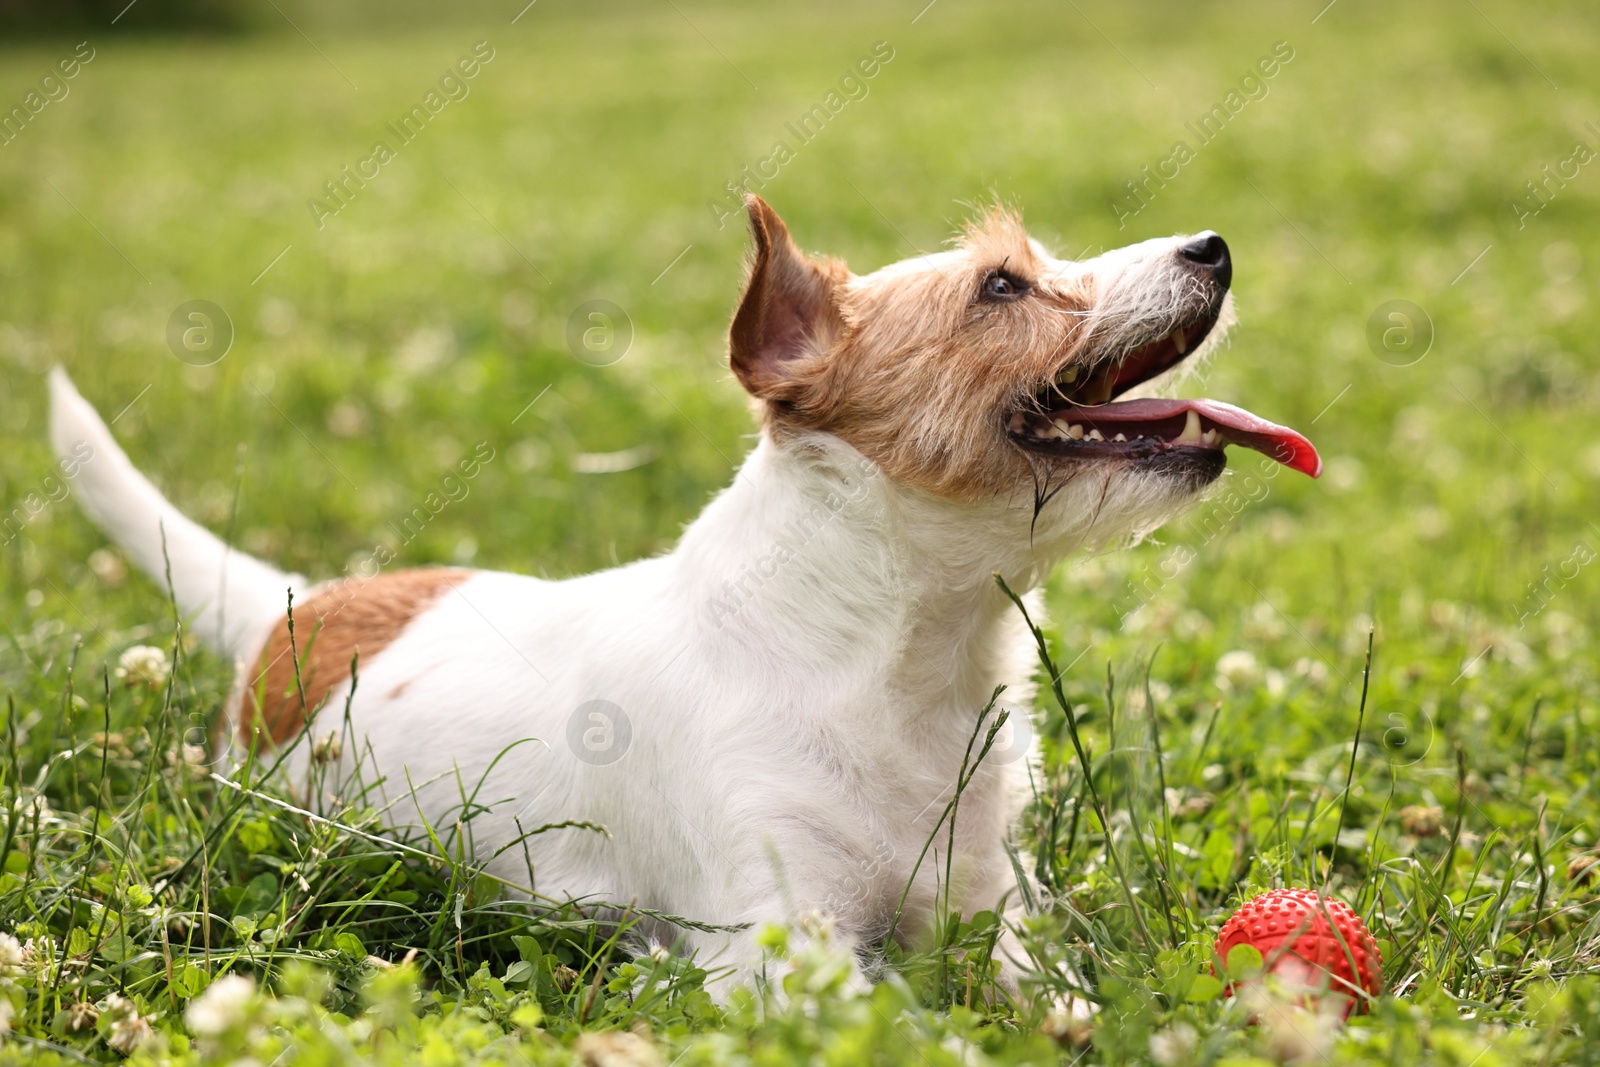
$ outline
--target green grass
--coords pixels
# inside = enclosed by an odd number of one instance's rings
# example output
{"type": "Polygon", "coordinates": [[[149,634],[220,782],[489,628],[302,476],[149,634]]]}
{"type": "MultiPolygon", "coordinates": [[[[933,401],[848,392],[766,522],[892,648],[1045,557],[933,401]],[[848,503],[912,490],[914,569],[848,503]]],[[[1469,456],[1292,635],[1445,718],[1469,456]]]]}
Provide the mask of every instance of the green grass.
{"type": "MultiPolygon", "coordinates": [[[[496,457],[399,557],[567,575],[660,551],[729,477],[753,427],[721,356],[745,237],[707,206],[881,39],[895,58],[764,190],[802,242],[868,269],[939,244],[971,205],[999,195],[1064,255],[1211,226],[1232,244],[1241,324],[1203,390],[1309,432],[1329,463],[1323,480],[1263,476],[1247,452],[1218,499],[1131,552],[1068,564],[1048,585],[1049,635],[1112,832],[1094,814],[1058,701],[1041,697],[1038,795],[1020,835],[1050,893],[1029,935],[1039,949],[1088,935],[1104,1009],[1088,1043],[1035,1006],[986,1002],[982,924],[905,954],[869,999],[847,994],[825,950],[799,958],[790,1002],[711,1005],[689,960],[634,958],[579,915],[519,910],[468,868],[300,817],[257,766],[239,793],[185,769],[181,742],[200,740],[228,689],[229,665],[184,647],[167,688],[129,688],[110,675],[128,645],[174,646],[173,620],[160,586],[120,566],[72,502],[48,503],[0,551],[0,683],[6,732],[0,930],[64,947],[69,965],[10,967],[0,980],[11,1013],[0,1062],[117,1060],[111,1039],[137,1033],[115,993],[154,1028],[141,1055],[183,1062],[333,1063],[604,1062],[592,1032],[630,1032],[676,1063],[1252,1062],[1292,1051],[1201,978],[1220,921],[1257,887],[1325,883],[1366,917],[1382,944],[1394,993],[1309,1053],[1311,1061],[1466,1064],[1600,1062],[1599,906],[1581,868],[1597,847],[1596,574],[1600,447],[1595,442],[1599,166],[1590,162],[1520,229],[1510,201],[1583,142],[1600,149],[1594,10],[1581,4],[1335,4],[1250,5],[974,4],[848,4],[806,11],[644,3],[593,15],[545,0],[508,25],[520,4],[450,17],[293,11],[303,30],[232,39],[90,34],[96,57],[0,156],[0,498],[7,513],[48,492],[43,371],[64,363],[136,459],[182,508],[257,554],[320,578],[364,557],[481,440],[496,457]],[[481,39],[496,56],[428,128],[319,231],[305,205],[481,39]],[[1108,204],[1282,39],[1295,57],[1123,230],[1108,204]],[[217,302],[237,330],[231,352],[213,367],[187,367],[165,347],[167,316],[191,298],[217,302]],[[1425,307],[1437,338],[1415,366],[1390,366],[1367,347],[1368,316],[1394,298],[1425,307]],[[635,341],[614,366],[590,367],[567,351],[568,317],[590,298],[624,307],[635,341]],[[186,1003],[230,969],[268,988],[207,1036],[185,1029],[186,1003]],[[603,475],[581,456],[632,449],[641,466],[603,475]],[[72,1029],[74,1004],[99,1004],[99,1020],[72,1029]],[[1369,634],[1375,654],[1355,749],[1369,634]]],[[[3,45],[0,105],[16,103],[77,41],[3,45]]],[[[339,821],[382,838],[382,816],[355,796],[339,821]]]]}

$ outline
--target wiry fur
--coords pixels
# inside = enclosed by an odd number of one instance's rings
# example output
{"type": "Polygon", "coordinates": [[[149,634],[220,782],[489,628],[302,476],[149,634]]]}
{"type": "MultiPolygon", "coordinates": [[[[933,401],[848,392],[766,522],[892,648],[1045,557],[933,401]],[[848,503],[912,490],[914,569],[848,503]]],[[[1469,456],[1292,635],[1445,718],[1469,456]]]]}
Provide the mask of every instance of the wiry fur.
{"type": "MultiPolygon", "coordinates": [[[[1176,238],[1148,241],[1081,263],[1056,260],[1027,235],[1017,214],[997,208],[973,223],[952,250],[906,260],[865,276],[840,276],[834,263],[809,270],[830,315],[815,347],[788,346],[755,394],[765,400],[766,425],[777,437],[797,429],[821,430],[847,441],[900,483],[971,503],[1032,496],[1036,484],[1058,484],[1069,476],[1058,463],[1048,474],[1004,437],[1004,414],[1026,402],[1064,366],[1108,350],[1124,350],[1162,336],[1180,320],[1224,296],[1175,259],[1176,238]],[[1033,287],[1027,301],[987,306],[973,299],[984,276],[1002,267],[1033,287]]],[[[786,260],[788,275],[806,274],[808,261],[794,247],[777,216],[758,200],[753,208],[756,229],[775,231],[772,255],[786,260]]],[[[1158,478],[1138,493],[1159,498],[1173,487],[1158,478]]],[[[758,258],[752,281],[772,271],[765,258],[758,258]]],[[[1171,509],[1156,505],[1147,521],[1161,522],[1171,509]]],[[[1226,317],[1206,345],[1225,332],[1226,317]]],[[[737,332],[733,362],[740,363],[737,332]]]]}
{"type": "MultiPolygon", "coordinates": [[[[1195,496],[1203,478],[1132,460],[1080,464],[1027,453],[1005,438],[1005,413],[1035,394],[1063,366],[1160,333],[1202,298],[1176,256],[1179,239],[1147,242],[1081,264],[1052,259],[1006,211],[984,217],[953,248],[855,277],[841,264],[802,257],[775,212],[751,199],[757,254],[730,337],[732,367],[762,407],[763,439],[670,554],[565,582],[471,571],[361,662],[342,774],[363,758],[395,799],[415,783],[415,802],[434,826],[451,826],[472,787],[487,810],[469,823],[479,855],[501,876],[526,881],[525,853],[541,894],[647,907],[716,923],[766,923],[821,908],[864,944],[883,936],[902,888],[913,885],[898,936],[912,940],[928,927],[946,856],[912,869],[950,794],[979,711],[1002,683],[1011,707],[1030,706],[1032,656],[1018,618],[992,581],[997,572],[1016,590],[1034,589],[1065,554],[1153,527],[1195,496]],[[998,305],[974,299],[987,274],[1002,267],[1033,287],[1027,299],[998,305]],[[596,710],[632,739],[614,763],[585,750],[596,710]],[[604,824],[608,837],[578,829],[542,834],[501,853],[524,829],[571,818],[604,824]]],[[[61,451],[87,438],[98,451],[81,481],[87,509],[150,573],[161,575],[160,528],[164,524],[178,601],[208,642],[251,660],[283,613],[285,590],[303,583],[234,552],[179,514],[128,464],[93,411],[57,373],[52,434],[61,451]]],[[[1002,845],[1022,800],[1026,762],[985,764],[963,798],[955,841],[953,896],[970,911],[1015,901],[1013,872],[1002,845]]],[[[759,961],[753,933],[680,932],[683,942],[744,977],[759,961]]],[[[330,689],[318,735],[340,723],[349,684],[330,689]]],[[[303,745],[290,774],[309,770],[303,745]]]]}

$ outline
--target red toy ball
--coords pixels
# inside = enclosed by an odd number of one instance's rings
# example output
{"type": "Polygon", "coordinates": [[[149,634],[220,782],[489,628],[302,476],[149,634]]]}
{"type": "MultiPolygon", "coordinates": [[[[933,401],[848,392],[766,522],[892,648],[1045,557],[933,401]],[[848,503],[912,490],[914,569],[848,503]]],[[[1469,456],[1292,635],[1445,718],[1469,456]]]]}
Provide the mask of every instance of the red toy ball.
{"type": "Polygon", "coordinates": [[[1348,999],[1345,1016],[1364,1003],[1357,989],[1375,997],[1382,992],[1382,959],[1375,940],[1357,914],[1341,901],[1302,889],[1276,889],[1255,897],[1236,911],[1223,926],[1216,942],[1216,957],[1225,962],[1232,947],[1250,944],[1262,954],[1266,970],[1312,989],[1324,989],[1348,999]]]}

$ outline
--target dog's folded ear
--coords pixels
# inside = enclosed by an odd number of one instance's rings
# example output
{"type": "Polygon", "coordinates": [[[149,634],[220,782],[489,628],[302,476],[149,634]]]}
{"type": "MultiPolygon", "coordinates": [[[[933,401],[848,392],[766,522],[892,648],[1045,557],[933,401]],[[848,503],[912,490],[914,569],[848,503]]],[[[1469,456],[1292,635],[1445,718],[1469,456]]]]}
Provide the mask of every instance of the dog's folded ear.
{"type": "Polygon", "coordinates": [[[799,386],[794,377],[797,362],[826,352],[842,325],[838,301],[839,289],[848,277],[848,270],[841,261],[809,259],[795,246],[783,221],[765,201],[752,194],[745,199],[755,246],[748,280],[729,333],[730,365],[746,389],[755,397],[780,402],[796,400],[799,386]]]}

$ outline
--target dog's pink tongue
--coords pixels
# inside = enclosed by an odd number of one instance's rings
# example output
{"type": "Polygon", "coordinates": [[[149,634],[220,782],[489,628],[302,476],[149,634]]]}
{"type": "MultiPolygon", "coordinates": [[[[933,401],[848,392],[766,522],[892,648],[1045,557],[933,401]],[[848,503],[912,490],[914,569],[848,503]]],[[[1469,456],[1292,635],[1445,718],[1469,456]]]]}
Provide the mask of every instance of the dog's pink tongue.
{"type": "Polygon", "coordinates": [[[1319,477],[1322,471],[1322,462],[1315,448],[1307,438],[1293,430],[1265,420],[1246,410],[1223,402],[1203,398],[1182,402],[1223,429],[1225,438],[1248,447],[1313,478],[1319,477]]]}
{"type": "Polygon", "coordinates": [[[1313,445],[1301,434],[1263,419],[1248,411],[1226,403],[1205,398],[1172,400],[1150,398],[1117,402],[1095,409],[1094,422],[1126,420],[1135,421],[1163,419],[1183,415],[1192,410],[1218,427],[1226,440],[1253,449],[1291,468],[1315,478],[1322,472],[1322,462],[1313,445]]]}

